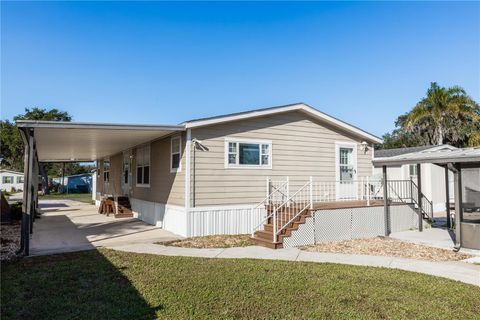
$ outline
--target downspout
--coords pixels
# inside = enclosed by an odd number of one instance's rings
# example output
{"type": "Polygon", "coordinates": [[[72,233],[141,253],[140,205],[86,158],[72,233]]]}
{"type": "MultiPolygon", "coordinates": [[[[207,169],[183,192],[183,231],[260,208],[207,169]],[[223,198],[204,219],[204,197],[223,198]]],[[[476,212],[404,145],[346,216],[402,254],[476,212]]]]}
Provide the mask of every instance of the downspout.
{"type": "Polygon", "coordinates": [[[192,142],[191,133],[191,129],[186,129],[186,142],[185,151],[186,157],[185,162],[186,160],[185,181],[185,202],[184,202],[186,218],[186,227],[185,231],[187,237],[189,237],[191,233],[190,226],[191,222],[190,211],[191,201],[190,197],[191,189],[191,146],[192,142]]]}
{"type": "Polygon", "coordinates": [[[193,167],[192,186],[192,206],[195,207],[196,205],[196,143],[194,143],[193,150],[193,167]]]}

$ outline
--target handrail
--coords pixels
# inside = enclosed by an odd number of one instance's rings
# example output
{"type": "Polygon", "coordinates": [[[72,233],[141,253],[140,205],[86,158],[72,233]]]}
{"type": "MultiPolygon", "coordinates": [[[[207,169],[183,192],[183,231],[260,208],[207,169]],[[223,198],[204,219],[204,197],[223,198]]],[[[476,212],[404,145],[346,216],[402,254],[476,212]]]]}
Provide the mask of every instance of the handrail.
{"type": "Polygon", "coordinates": [[[308,182],[295,192],[292,196],[279,206],[275,208],[272,214],[273,216],[273,242],[276,242],[278,234],[283,230],[303,212],[304,210],[313,205],[312,200],[312,180],[311,178],[309,182],[308,182]],[[292,202],[297,203],[301,203],[299,202],[293,201],[293,198],[306,188],[306,187],[310,187],[309,197],[309,201],[307,202],[306,206],[296,212],[292,218],[288,222],[283,224],[277,231],[277,214],[280,208],[288,205],[292,202]]]}
{"type": "MultiPolygon", "coordinates": [[[[253,216],[254,211],[258,209],[261,205],[265,207],[266,203],[275,193],[279,192],[283,194],[285,194],[279,190],[289,183],[289,182],[288,178],[286,181],[282,183],[279,187],[274,190],[266,197],[259,203],[255,206],[251,208],[251,212],[253,216]]],[[[252,233],[252,237],[258,228],[264,224],[264,222],[268,220],[273,214],[273,213],[269,215],[268,215],[263,219],[262,220],[260,224],[253,228],[252,233]]]]}

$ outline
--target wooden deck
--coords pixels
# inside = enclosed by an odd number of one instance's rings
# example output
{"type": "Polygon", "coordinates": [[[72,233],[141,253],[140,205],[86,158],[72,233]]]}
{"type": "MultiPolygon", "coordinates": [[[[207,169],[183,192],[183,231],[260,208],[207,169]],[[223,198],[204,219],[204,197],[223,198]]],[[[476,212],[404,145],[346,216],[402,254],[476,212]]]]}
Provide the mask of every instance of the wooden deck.
{"type": "Polygon", "coordinates": [[[383,206],[384,204],[383,200],[370,200],[369,206],[366,200],[353,200],[351,201],[346,201],[324,202],[318,202],[313,204],[313,210],[336,209],[350,208],[373,207],[383,206]]]}

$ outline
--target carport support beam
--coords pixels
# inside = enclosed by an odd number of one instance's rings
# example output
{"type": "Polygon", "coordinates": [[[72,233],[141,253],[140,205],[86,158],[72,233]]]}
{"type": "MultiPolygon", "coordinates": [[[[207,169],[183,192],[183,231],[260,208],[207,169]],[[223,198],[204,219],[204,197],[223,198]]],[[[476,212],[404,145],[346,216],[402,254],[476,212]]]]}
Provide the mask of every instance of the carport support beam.
{"type": "Polygon", "coordinates": [[[384,222],[385,236],[389,236],[390,232],[389,221],[389,214],[388,193],[388,187],[387,182],[388,184],[387,177],[387,166],[383,165],[385,166],[382,166],[383,178],[383,182],[384,186],[383,189],[384,209],[384,222]]]}
{"type": "Polygon", "coordinates": [[[454,176],[455,210],[455,248],[458,250],[461,246],[461,221],[463,220],[462,195],[462,185],[461,168],[461,164],[455,164],[454,167],[455,168],[454,172],[454,176]]]}
{"type": "Polygon", "coordinates": [[[447,224],[447,228],[449,229],[452,227],[451,224],[450,202],[450,198],[449,181],[449,173],[448,166],[445,166],[445,180],[446,200],[446,212],[447,224]]]}
{"type": "Polygon", "coordinates": [[[421,180],[422,182],[421,175],[421,165],[419,162],[418,164],[416,164],[417,168],[418,186],[417,191],[418,191],[417,195],[418,203],[418,222],[419,226],[418,227],[420,232],[424,231],[423,230],[423,223],[422,204],[422,193],[421,189],[422,185],[421,180]]]}

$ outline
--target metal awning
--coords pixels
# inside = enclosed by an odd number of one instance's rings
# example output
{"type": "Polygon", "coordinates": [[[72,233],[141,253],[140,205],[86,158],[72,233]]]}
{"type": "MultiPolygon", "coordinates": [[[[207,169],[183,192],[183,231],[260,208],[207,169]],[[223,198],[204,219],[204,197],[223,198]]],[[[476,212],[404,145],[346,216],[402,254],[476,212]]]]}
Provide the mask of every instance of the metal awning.
{"type": "Polygon", "coordinates": [[[391,157],[379,158],[375,158],[373,161],[374,166],[396,166],[406,164],[431,163],[442,165],[450,163],[461,163],[467,166],[472,166],[476,167],[480,166],[480,148],[460,148],[458,149],[446,148],[441,149],[425,150],[391,157]]]}
{"type": "Polygon", "coordinates": [[[177,132],[186,130],[183,125],[142,125],[68,122],[44,121],[18,120],[17,127],[25,129],[32,129],[36,145],[36,149],[38,154],[38,161],[45,162],[86,161],[94,161],[136,146],[171,134],[177,132]]]}

